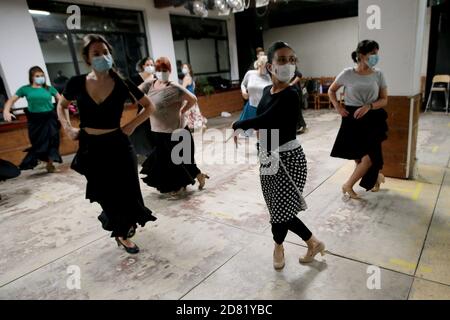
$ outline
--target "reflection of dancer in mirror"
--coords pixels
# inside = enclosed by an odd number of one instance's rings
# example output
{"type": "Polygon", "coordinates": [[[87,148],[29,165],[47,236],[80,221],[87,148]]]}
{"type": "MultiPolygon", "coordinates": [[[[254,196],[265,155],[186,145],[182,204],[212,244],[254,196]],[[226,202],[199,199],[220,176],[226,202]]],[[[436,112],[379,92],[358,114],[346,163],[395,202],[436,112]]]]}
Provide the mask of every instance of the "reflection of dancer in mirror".
{"type": "Polygon", "coordinates": [[[143,164],[141,173],[147,175],[143,180],[148,185],[155,188],[162,193],[168,193],[175,195],[182,193],[188,185],[195,184],[195,178],[199,183],[199,189],[203,189],[205,182],[209,177],[205,174],[201,172],[195,163],[194,155],[195,151],[193,137],[187,128],[182,129],[183,115],[186,111],[197,103],[196,97],[189,91],[182,86],[169,80],[170,74],[172,70],[170,62],[166,57],[162,57],[156,60],[156,72],[157,78],[152,82],[145,82],[138,87],[149,96],[155,105],[156,111],[150,116],[151,124],[151,143],[153,147],[150,154],[143,164]],[[187,135],[189,139],[189,147],[182,150],[180,156],[183,160],[180,164],[176,163],[172,157],[172,150],[181,142],[172,140],[173,133],[178,129],[185,130],[182,143],[187,135]],[[187,162],[183,158],[189,158],[187,162]],[[189,155],[183,153],[187,151],[189,155]]]}
{"type": "Polygon", "coordinates": [[[270,214],[270,219],[275,246],[273,257],[274,269],[282,269],[285,263],[283,243],[289,230],[300,236],[306,243],[308,247],[306,255],[298,260],[303,263],[312,262],[318,253],[324,254],[325,245],[313,236],[311,232],[297,216],[300,211],[306,210],[307,206],[302,194],[307,174],[307,163],[302,147],[296,137],[296,129],[298,114],[299,96],[297,90],[288,84],[294,75],[297,59],[295,53],[289,45],[283,42],[276,42],[268,49],[268,62],[267,69],[271,74],[273,85],[265,88],[255,118],[234,122],[233,130],[241,129],[246,130],[250,129],[263,130],[260,134],[260,177],[263,195],[270,214]],[[271,138],[273,134],[278,135],[279,143],[271,138]]]}
{"type": "MultiPolygon", "coordinates": [[[[184,114],[184,120],[187,127],[192,131],[199,129],[205,129],[206,127],[207,120],[201,113],[198,103],[195,103],[195,105],[187,110],[184,114]]],[[[182,86],[188,90],[195,95],[195,82],[193,78],[193,72],[190,64],[183,64],[182,68],[182,72],[184,76],[182,82],[182,86]]]]}
{"type": "Polygon", "coordinates": [[[353,189],[353,187],[361,178],[360,187],[377,192],[384,181],[384,177],[380,172],[383,166],[382,141],[387,140],[387,114],[383,107],[387,106],[388,100],[387,85],[383,73],[373,67],[378,63],[379,44],[374,41],[366,40],[359,43],[357,50],[352,53],[352,58],[357,64],[356,68],[347,68],[339,74],[329,90],[330,99],[336,109],[342,117],[342,123],[330,156],[356,161],[356,168],[342,188],[343,193],[355,199],[360,198],[353,189]],[[345,87],[345,106],[341,106],[337,99],[336,93],[341,87],[345,87]]]}
{"type": "Polygon", "coordinates": [[[112,47],[102,36],[90,34],[84,37],[82,55],[87,65],[92,68],[90,73],[72,77],[67,84],[58,107],[58,115],[67,135],[74,140],[79,139],[79,148],[72,164],[72,168],[87,178],[86,198],[93,202],[98,202],[103,210],[98,218],[101,222],[104,229],[112,232],[111,237],[115,237],[117,244],[124,247],[127,252],[134,254],[139,252],[139,247],[128,239],[134,236],[138,224],[144,226],[146,222],[156,220],[151,211],[145,206],[140,188],[137,166],[136,157],[128,137],[136,127],[148,118],[154,107],[150,100],[130,81],[121,77],[113,67],[112,47]],[[143,111],[124,126],[120,124],[125,102],[129,99],[135,99],[144,107],[143,111]],[[76,100],[79,109],[80,121],[80,129],[73,128],[70,123],[70,119],[65,117],[63,110],[67,108],[70,102],[76,100]]]}
{"type": "Polygon", "coordinates": [[[38,164],[39,160],[47,163],[46,168],[50,174],[56,170],[53,164],[55,162],[61,163],[62,159],[59,153],[59,146],[60,142],[59,133],[59,126],[55,109],[52,100],[53,96],[57,101],[61,98],[58,92],[54,87],[46,85],[46,78],[42,69],[38,66],[34,66],[29,71],[29,84],[25,85],[18,89],[15,95],[6,102],[3,113],[5,121],[10,122],[16,117],[10,112],[13,105],[20,98],[25,97],[28,103],[28,108],[24,110],[28,121],[28,133],[31,144],[31,147],[27,149],[28,153],[19,166],[21,170],[34,169],[38,164]]]}

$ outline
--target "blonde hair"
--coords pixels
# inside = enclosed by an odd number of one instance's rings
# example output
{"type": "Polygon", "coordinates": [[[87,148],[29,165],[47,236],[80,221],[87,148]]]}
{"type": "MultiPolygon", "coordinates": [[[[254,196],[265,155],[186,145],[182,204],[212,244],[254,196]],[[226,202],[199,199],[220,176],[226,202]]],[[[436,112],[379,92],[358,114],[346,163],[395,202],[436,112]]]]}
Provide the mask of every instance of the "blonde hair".
{"type": "Polygon", "coordinates": [[[268,57],[265,55],[261,55],[254,63],[254,68],[257,69],[262,66],[266,64],[268,61],[268,57]]]}

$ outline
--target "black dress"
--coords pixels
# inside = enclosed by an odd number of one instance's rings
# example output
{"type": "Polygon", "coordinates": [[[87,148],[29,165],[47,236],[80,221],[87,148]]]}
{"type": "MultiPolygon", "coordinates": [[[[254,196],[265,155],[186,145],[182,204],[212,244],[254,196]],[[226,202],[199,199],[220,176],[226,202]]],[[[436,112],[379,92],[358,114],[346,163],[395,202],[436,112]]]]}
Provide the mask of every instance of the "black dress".
{"type": "Polygon", "coordinates": [[[79,111],[81,132],[79,138],[79,148],[72,164],[72,168],[87,178],[86,198],[93,202],[98,202],[104,211],[98,217],[104,229],[112,232],[111,236],[127,238],[136,228],[138,223],[143,227],[147,221],[156,221],[151,211],[145,206],[139,184],[136,155],[128,137],[119,129],[107,134],[99,135],[89,135],[83,128],[111,129],[120,128],[120,121],[125,101],[130,98],[130,92],[138,99],[143,98],[143,93],[131,82],[114,76],[115,86],[113,91],[102,103],[96,104],[86,91],[86,75],[79,75],[71,78],[67,84],[63,96],[68,100],[76,100],[79,111]]]}

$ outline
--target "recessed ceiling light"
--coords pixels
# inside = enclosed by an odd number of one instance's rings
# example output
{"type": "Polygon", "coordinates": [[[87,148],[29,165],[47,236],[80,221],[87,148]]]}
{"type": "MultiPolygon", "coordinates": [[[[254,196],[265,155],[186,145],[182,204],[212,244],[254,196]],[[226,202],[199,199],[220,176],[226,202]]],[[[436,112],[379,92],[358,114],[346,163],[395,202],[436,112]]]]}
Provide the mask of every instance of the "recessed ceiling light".
{"type": "Polygon", "coordinates": [[[50,15],[50,12],[46,11],[38,10],[28,10],[30,14],[37,15],[50,15]]]}

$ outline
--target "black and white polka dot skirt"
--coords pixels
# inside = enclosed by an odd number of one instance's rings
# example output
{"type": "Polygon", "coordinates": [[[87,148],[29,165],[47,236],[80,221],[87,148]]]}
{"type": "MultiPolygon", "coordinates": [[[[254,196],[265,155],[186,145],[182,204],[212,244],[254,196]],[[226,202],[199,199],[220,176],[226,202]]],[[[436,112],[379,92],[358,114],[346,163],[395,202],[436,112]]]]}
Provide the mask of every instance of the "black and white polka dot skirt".
{"type": "Polygon", "coordinates": [[[270,223],[280,223],[287,222],[296,217],[299,212],[308,209],[302,194],[306,182],[307,172],[307,163],[305,155],[301,146],[298,146],[291,150],[276,152],[268,152],[261,149],[259,153],[260,163],[260,179],[264,198],[270,214],[270,223]]]}

